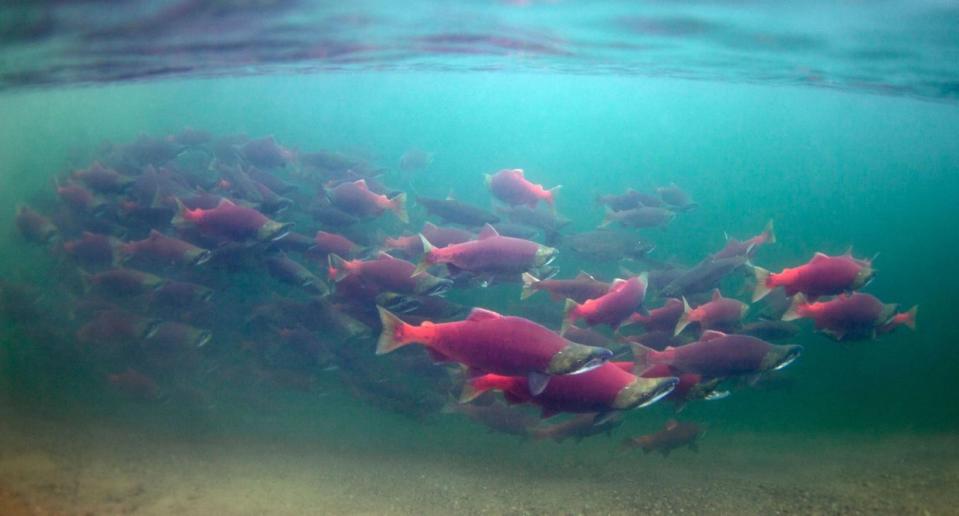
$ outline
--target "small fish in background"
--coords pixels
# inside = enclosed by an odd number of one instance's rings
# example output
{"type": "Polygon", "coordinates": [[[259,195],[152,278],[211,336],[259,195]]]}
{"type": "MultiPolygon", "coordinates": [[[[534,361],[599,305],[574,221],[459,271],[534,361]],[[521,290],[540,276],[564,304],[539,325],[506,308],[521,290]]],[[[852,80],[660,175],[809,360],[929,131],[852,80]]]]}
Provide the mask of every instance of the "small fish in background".
{"type": "Polygon", "coordinates": [[[645,454],[656,451],[660,453],[665,457],[669,456],[672,450],[683,447],[687,447],[693,451],[698,451],[697,441],[704,435],[705,430],[696,423],[688,422],[680,422],[672,418],[665,424],[663,428],[655,433],[624,439],[622,445],[628,448],[641,448],[645,454]]]}
{"type": "Polygon", "coordinates": [[[399,159],[399,169],[406,171],[413,171],[425,169],[433,163],[435,153],[422,150],[414,147],[404,152],[399,159]]]}
{"type": "Polygon", "coordinates": [[[165,235],[153,228],[146,239],[124,243],[119,246],[119,252],[123,262],[135,261],[162,266],[176,266],[180,267],[201,265],[209,261],[212,256],[211,252],[183,240],[165,235]]]}
{"type": "Polygon", "coordinates": [[[154,379],[132,368],[127,368],[125,371],[107,375],[107,379],[110,385],[114,387],[117,391],[128,397],[137,401],[148,402],[160,400],[160,390],[158,385],[154,379]]]}
{"type": "Polygon", "coordinates": [[[541,425],[530,430],[531,435],[537,440],[543,440],[550,439],[560,444],[567,439],[572,439],[578,444],[584,439],[592,436],[604,434],[608,437],[612,436],[612,431],[621,425],[624,420],[623,413],[618,413],[597,424],[597,414],[590,413],[576,415],[564,421],[547,425],[541,425]]]}
{"type": "Polygon", "coordinates": [[[826,301],[809,302],[801,292],[795,295],[791,306],[782,317],[783,321],[792,321],[804,318],[813,319],[816,329],[839,341],[875,339],[878,334],[891,332],[895,327],[902,325],[914,330],[918,307],[914,307],[907,312],[897,313],[898,306],[894,304],[884,304],[873,295],[858,292],[850,294],[842,294],[826,301]]]}
{"type": "Polygon", "coordinates": [[[491,193],[499,200],[510,206],[525,205],[534,209],[541,200],[551,207],[555,209],[555,194],[562,186],[557,186],[547,189],[539,184],[533,183],[526,179],[523,169],[503,169],[494,174],[485,176],[485,182],[491,193]]]}
{"type": "Polygon", "coordinates": [[[645,228],[662,227],[667,225],[674,220],[676,213],[666,208],[641,206],[630,210],[616,211],[608,210],[602,222],[599,227],[604,228],[615,222],[625,227],[637,228],[640,229],[645,228]]]}
{"type": "Polygon", "coordinates": [[[680,334],[689,324],[697,324],[701,332],[707,330],[729,331],[739,327],[749,308],[747,304],[735,299],[723,297],[719,289],[714,289],[710,300],[692,309],[683,297],[683,313],[677,322],[674,333],[676,335],[680,334]]]}
{"type": "Polygon", "coordinates": [[[416,200],[419,205],[424,207],[430,215],[435,215],[450,223],[460,224],[469,227],[481,227],[487,224],[494,224],[500,222],[500,218],[491,212],[467,203],[461,202],[449,196],[444,199],[437,199],[420,196],[416,200]]]}
{"type": "Polygon", "coordinates": [[[114,267],[117,263],[117,251],[122,245],[118,239],[110,236],[84,231],[80,239],[63,242],[63,251],[75,259],[81,267],[92,270],[114,267]]]}
{"type": "Polygon", "coordinates": [[[26,205],[18,205],[15,220],[15,224],[21,236],[28,242],[39,244],[47,244],[58,235],[58,229],[49,218],[43,215],[26,205]]]}
{"type": "Polygon", "coordinates": [[[638,239],[635,234],[607,229],[601,229],[592,231],[563,236],[558,244],[561,247],[567,247],[576,254],[586,259],[600,261],[618,261],[622,259],[643,260],[655,248],[654,244],[638,239]]]}
{"type": "Polygon", "coordinates": [[[678,273],[667,285],[660,290],[660,295],[670,297],[687,296],[711,290],[718,287],[723,280],[747,265],[748,261],[745,256],[734,256],[728,258],[706,259],[689,269],[678,273]]]}
{"type": "Polygon", "coordinates": [[[528,273],[522,273],[523,288],[521,294],[521,299],[527,299],[539,291],[546,291],[552,300],[562,300],[568,298],[576,302],[582,303],[587,300],[600,297],[608,292],[611,287],[610,283],[603,282],[586,273],[581,271],[577,276],[571,279],[545,279],[541,280],[528,273]]]}
{"type": "Polygon", "coordinates": [[[642,192],[629,188],[625,193],[619,194],[597,195],[596,200],[597,204],[604,205],[615,211],[624,211],[641,207],[661,207],[665,203],[656,195],[642,192]]]}
{"type": "Polygon", "coordinates": [[[626,325],[637,324],[642,326],[647,332],[666,331],[672,331],[676,328],[677,324],[684,313],[685,304],[683,300],[675,298],[668,298],[662,306],[657,308],[651,309],[645,314],[637,312],[630,316],[628,320],[622,324],[626,325]]]}
{"type": "Polygon", "coordinates": [[[121,192],[131,185],[135,181],[131,177],[123,175],[112,169],[104,167],[100,162],[94,162],[89,168],[75,171],[71,174],[71,178],[79,181],[83,183],[88,187],[100,193],[116,193],[121,192]]]}
{"type": "Polygon", "coordinates": [[[727,240],[724,248],[710,256],[711,260],[715,260],[740,256],[744,256],[748,258],[752,258],[757,250],[764,245],[776,243],[776,239],[773,226],[773,222],[771,219],[767,224],[763,231],[759,234],[743,241],[727,236],[727,240]]]}
{"type": "Polygon", "coordinates": [[[269,169],[272,168],[282,167],[296,159],[296,152],[282,146],[277,143],[273,136],[268,136],[262,138],[251,140],[239,147],[239,151],[243,158],[255,166],[269,169]]]}
{"type": "Polygon", "coordinates": [[[393,212],[399,221],[405,224],[409,222],[406,206],[406,193],[400,193],[391,197],[376,193],[370,189],[365,178],[350,182],[343,182],[327,190],[327,195],[334,206],[346,212],[361,218],[374,218],[388,210],[393,212]]]}
{"type": "Polygon", "coordinates": [[[663,202],[673,209],[680,211],[689,211],[699,206],[694,202],[688,193],[683,190],[674,183],[671,183],[670,185],[659,187],[656,190],[663,202]]]}
{"type": "Polygon", "coordinates": [[[499,403],[495,403],[487,405],[465,404],[460,404],[453,402],[447,402],[442,409],[443,414],[460,414],[475,422],[484,426],[491,432],[497,432],[520,437],[525,439],[529,438],[540,422],[537,418],[514,406],[510,406],[499,403]]]}
{"type": "Polygon", "coordinates": [[[564,327],[581,319],[589,326],[605,324],[615,331],[624,322],[637,310],[641,307],[645,299],[647,283],[647,277],[645,273],[639,276],[634,276],[628,279],[615,279],[605,294],[592,299],[588,299],[582,303],[577,303],[571,299],[567,300],[565,310],[564,327]]]}

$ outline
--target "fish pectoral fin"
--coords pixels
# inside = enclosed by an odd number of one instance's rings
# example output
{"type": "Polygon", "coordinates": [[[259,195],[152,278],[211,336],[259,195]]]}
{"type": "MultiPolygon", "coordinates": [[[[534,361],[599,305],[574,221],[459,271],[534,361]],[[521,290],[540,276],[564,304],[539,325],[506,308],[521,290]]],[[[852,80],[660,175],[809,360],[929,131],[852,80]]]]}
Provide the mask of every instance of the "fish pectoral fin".
{"type": "Polygon", "coordinates": [[[549,383],[550,376],[546,374],[538,372],[530,372],[528,375],[528,388],[532,396],[537,396],[543,392],[549,383]]]}

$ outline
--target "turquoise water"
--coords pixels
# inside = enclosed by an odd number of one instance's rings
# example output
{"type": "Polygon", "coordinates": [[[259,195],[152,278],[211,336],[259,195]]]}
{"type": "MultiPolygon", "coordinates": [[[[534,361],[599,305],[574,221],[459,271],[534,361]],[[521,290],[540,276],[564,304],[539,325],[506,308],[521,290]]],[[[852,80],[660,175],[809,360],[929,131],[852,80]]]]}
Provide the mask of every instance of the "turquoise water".
{"type": "MultiPolygon", "coordinates": [[[[0,401],[13,416],[57,415],[120,421],[132,432],[166,427],[191,438],[249,432],[264,440],[300,436],[357,453],[371,442],[369,453],[453,457],[453,462],[493,457],[522,471],[541,460],[547,470],[567,458],[575,464],[555,475],[575,478],[576,463],[593,468],[625,438],[657,431],[672,416],[706,426],[716,443],[733,434],[788,435],[799,444],[826,434],[848,436],[849,440],[955,434],[959,427],[959,406],[951,401],[959,359],[952,305],[959,284],[951,266],[959,241],[955,228],[959,187],[959,112],[947,89],[898,91],[818,84],[760,78],[761,67],[725,75],[685,54],[656,53],[655,60],[664,67],[673,59],[697,73],[589,73],[589,60],[562,57],[541,68],[492,54],[481,61],[510,63],[499,71],[477,70],[452,57],[443,71],[423,70],[403,59],[375,71],[361,66],[294,74],[284,65],[268,74],[242,74],[229,59],[207,79],[174,72],[164,79],[114,83],[108,76],[40,89],[21,85],[0,95],[0,212],[0,271],[6,294],[0,328],[0,401]],[[592,437],[576,449],[570,443],[554,448],[496,433],[440,411],[462,382],[412,350],[376,357],[371,338],[349,343],[351,358],[313,367],[281,366],[254,351],[260,336],[239,325],[257,305],[279,295],[305,300],[303,293],[265,277],[262,269],[167,274],[213,286],[215,315],[204,320],[214,336],[187,367],[157,377],[163,398],[144,402],[105,381],[106,374],[123,371],[117,363],[104,363],[74,342],[85,316],[74,314],[87,295],[76,279],[76,265],[56,248],[26,243],[13,227],[17,204],[27,203],[49,212],[55,207],[54,178],[89,165],[105,142],[124,145],[143,135],[163,137],[188,127],[224,135],[273,136],[279,144],[302,153],[323,149],[361,157],[384,172],[376,179],[410,196],[411,225],[403,226],[389,215],[342,231],[375,245],[373,237],[415,233],[429,217],[413,198],[453,196],[490,210],[493,203],[482,176],[504,168],[525,168],[527,178],[547,186],[561,185],[555,208],[572,222],[560,232],[567,236],[594,229],[604,218],[595,196],[676,183],[692,196],[699,208],[678,214],[669,226],[633,232],[657,245],[650,258],[689,266],[725,245],[724,233],[742,238],[757,234],[768,220],[775,220],[777,243],[761,248],[751,262],[774,271],[804,263],[817,251],[875,258],[876,279],[863,290],[903,308],[920,305],[917,327],[861,342],[837,343],[816,332],[807,320],[788,342],[804,345],[804,354],[769,387],[736,384],[725,400],[691,402],[678,416],[667,402],[630,411],[611,439],[592,437]],[[432,163],[411,173],[399,169],[399,157],[412,148],[432,152],[432,163]],[[382,383],[386,391],[357,392],[350,375],[382,383]],[[30,294],[11,298],[12,284],[30,294]],[[22,309],[35,299],[37,311],[22,309]]],[[[531,318],[558,330],[563,306],[541,294],[521,303],[519,283],[454,288],[448,300],[531,318]]],[[[955,80],[949,69],[954,33],[930,31],[909,64],[939,64],[941,85],[955,80]]],[[[598,264],[577,256],[560,242],[557,278],[570,278],[583,269],[606,281],[624,274],[619,261],[598,264]]],[[[733,19],[742,31],[708,31],[710,38],[687,38],[682,49],[737,47],[747,18],[733,19]]],[[[749,301],[749,275],[736,273],[723,284],[723,295],[749,301]]],[[[828,62],[820,45],[809,41],[803,58],[847,70],[861,61],[828,62]]],[[[295,230],[309,236],[322,227],[296,209],[275,218],[296,221],[295,230]]],[[[901,70],[891,66],[878,73],[889,83],[908,83],[901,70]]],[[[583,30],[561,4],[552,17],[583,30]]],[[[632,62],[640,54],[620,50],[605,62],[632,62]]],[[[290,253],[325,280],[324,265],[290,253]]],[[[656,262],[623,262],[633,272],[654,268],[656,262]]],[[[793,53],[783,52],[769,66],[780,71],[793,53]]],[[[556,44],[583,53],[584,40],[556,44]]],[[[865,46],[870,39],[852,31],[846,36],[865,46]]],[[[708,436],[700,444],[700,456],[711,454],[708,436]]],[[[616,16],[629,16],[628,9],[618,5],[616,16]]],[[[298,194],[315,195],[301,182],[298,194]]]]}

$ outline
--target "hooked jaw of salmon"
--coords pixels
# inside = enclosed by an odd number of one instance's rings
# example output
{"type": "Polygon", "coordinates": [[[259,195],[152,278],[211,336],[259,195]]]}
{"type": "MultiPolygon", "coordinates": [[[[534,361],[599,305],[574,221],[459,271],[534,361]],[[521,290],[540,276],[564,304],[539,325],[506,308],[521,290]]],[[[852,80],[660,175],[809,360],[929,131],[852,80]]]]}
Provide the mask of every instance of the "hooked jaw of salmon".
{"type": "Polygon", "coordinates": [[[679,383],[679,379],[675,377],[665,377],[663,378],[637,378],[631,383],[620,391],[612,403],[612,407],[621,410],[646,407],[658,401],[672,392],[679,383]]]}
{"type": "Polygon", "coordinates": [[[861,267],[854,280],[853,285],[853,290],[857,290],[865,287],[871,282],[875,275],[876,271],[869,263],[861,267]]]}
{"type": "Polygon", "coordinates": [[[554,248],[546,246],[541,246],[536,250],[535,261],[535,266],[540,267],[548,265],[554,261],[558,254],[558,250],[554,248]]]}
{"type": "Polygon", "coordinates": [[[283,223],[271,220],[269,220],[260,227],[257,232],[257,239],[261,241],[275,241],[280,239],[287,235],[293,225],[291,222],[283,223]]]}
{"type": "Polygon", "coordinates": [[[559,351],[551,358],[546,373],[552,375],[579,374],[597,368],[614,356],[612,352],[605,348],[569,343],[566,347],[559,351]]]}
{"type": "Polygon", "coordinates": [[[760,368],[762,371],[773,370],[780,370],[786,367],[795,361],[801,354],[803,350],[802,346],[798,345],[785,345],[774,351],[769,352],[764,358],[760,368]]]}

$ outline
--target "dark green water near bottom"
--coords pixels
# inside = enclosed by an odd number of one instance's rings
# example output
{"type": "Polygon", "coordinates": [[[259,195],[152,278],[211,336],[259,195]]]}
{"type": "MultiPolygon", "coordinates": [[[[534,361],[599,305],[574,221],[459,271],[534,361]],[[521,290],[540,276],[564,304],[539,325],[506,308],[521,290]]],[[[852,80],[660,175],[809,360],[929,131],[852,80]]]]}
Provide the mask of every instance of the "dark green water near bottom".
{"type": "MultiPolygon", "coordinates": [[[[679,416],[710,428],[699,453],[659,463],[663,479],[763,462],[782,465],[782,484],[804,464],[814,471],[820,456],[827,476],[841,476],[843,459],[852,471],[866,469],[856,451],[843,456],[844,443],[873,457],[882,468],[901,463],[901,439],[920,456],[933,455],[959,428],[959,405],[952,402],[959,356],[952,306],[957,285],[951,259],[959,245],[954,225],[959,178],[959,114],[955,106],[831,91],[642,79],[521,75],[336,74],[310,77],[271,77],[154,83],[16,93],[0,96],[0,227],[0,273],[5,280],[33,286],[41,297],[66,279],[57,276],[57,259],[22,241],[12,228],[16,204],[50,197],[54,175],[87,165],[102,141],[131,142],[140,134],[164,135],[188,126],[220,134],[274,135],[280,143],[303,150],[336,149],[360,152],[391,168],[409,147],[435,152],[434,162],[408,184],[420,195],[441,197],[452,191],[462,200],[489,207],[481,175],[506,167],[521,167],[543,184],[563,184],[556,206],[579,232],[599,224],[603,212],[592,204],[595,195],[676,182],[692,194],[701,207],[648,234],[662,255],[690,263],[723,246],[723,233],[748,237],[773,218],[779,243],[761,251],[755,263],[774,270],[804,262],[815,252],[841,253],[851,244],[857,256],[874,256],[879,273],[867,290],[882,299],[921,307],[916,332],[901,331],[878,340],[839,345],[806,328],[794,341],[807,349],[778,389],[744,389],[721,401],[691,404],[679,416]]],[[[476,462],[535,476],[557,491],[591,476],[581,500],[623,496],[625,488],[610,477],[640,464],[617,449],[620,438],[657,430],[674,413],[665,403],[632,412],[611,439],[596,436],[579,445],[525,442],[488,431],[457,416],[431,414],[417,421],[355,399],[333,373],[319,374],[307,393],[267,384],[237,395],[227,387],[198,382],[196,400],[147,404],[131,402],[107,388],[73,347],[48,338],[66,314],[31,313],[6,306],[0,337],[0,400],[11,435],[69,435],[72,431],[109,440],[112,431],[136,441],[143,452],[167,453],[171,442],[201,450],[244,439],[243,448],[262,450],[253,463],[271,455],[262,443],[289,443],[273,456],[295,458],[297,446],[337,451],[340,463],[389,463],[391,472],[421,457],[470,478],[476,462]]],[[[499,310],[560,310],[560,305],[539,298],[519,308],[517,286],[498,286],[455,293],[456,301],[499,310]]],[[[955,482],[955,462],[945,453],[924,474],[937,478],[918,491],[941,501],[955,482]]],[[[527,500],[513,512],[546,512],[562,507],[515,488],[508,497],[527,500]]],[[[584,268],[609,278],[619,273],[615,265],[594,266],[565,258],[563,273],[584,268]]],[[[376,512],[390,508],[343,500],[332,512],[376,512]]],[[[569,512],[627,511],[630,503],[591,507],[585,502],[569,512]]],[[[464,504],[473,512],[510,512],[511,507],[464,504]]],[[[413,497],[400,500],[395,511],[430,502],[413,497]]],[[[456,487],[443,504],[462,499],[471,489],[456,487]]],[[[164,512],[164,505],[146,505],[141,512],[164,512]]],[[[711,512],[733,511],[733,506],[715,506],[711,512]]],[[[864,498],[842,499],[853,508],[864,498]]],[[[349,486],[349,475],[332,483],[349,486]]]]}

